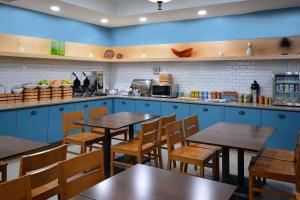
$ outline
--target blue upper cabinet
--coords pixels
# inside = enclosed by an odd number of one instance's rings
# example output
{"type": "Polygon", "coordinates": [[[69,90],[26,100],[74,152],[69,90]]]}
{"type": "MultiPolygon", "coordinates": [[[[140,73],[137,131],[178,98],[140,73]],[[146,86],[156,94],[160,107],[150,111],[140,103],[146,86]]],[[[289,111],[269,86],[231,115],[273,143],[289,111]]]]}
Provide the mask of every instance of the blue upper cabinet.
{"type": "MultiPolygon", "coordinates": [[[[160,115],[161,105],[161,103],[156,101],[136,101],[136,112],[138,113],[149,114],[153,114],[160,115]]],[[[135,128],[136,130],[140,130],[140,124],[137,124],[135,128]]]]}
{"type": "Polygon", "coordinates": [[[176,119],[178,120],[182,120],[186,117],[190,116],[190,106],[189,104],[179,103],[162,102],[161,105],[161,116],[165,116],[173,114],[176,114],[176,119]]]}
{"type": "Polygon", "coordinates": [[[47,143],[48,118],[48,107],[40,107],[38,108],[34,108],[18,110],[17,113],[17,129],[16,133],[17,137],[20,137],[26,139],[40,142],[47,143]]]}
{"type": "Polygon", "coordinates": [[[7,111],[3,112],[0,112],[0,135],[5,135],[14,136],[16,133],[16,112],[14,111],[7,111]]]}
{"type": "Polygon", "coordinates": [[[114,113],[123,112],[133,112],[137,111],[135,109],[135,100],[123,99],[115,99],[114,102],[114,113]]]}
{"type": "Polygon", "coordinates": [[[87,101],[85,102],[76,103],[75,105],[75,109],[76,111],[80,111],[84,112],[84,116],[85,120],[88,120],[89,118],[89,113],[91,108],[95,108],[96,107],[95,102],[96,101],[87,101]]]}
{"type": "Polygon", "coordinates": [[[218,122],[222,121],[223,112],[224,108],[223,106],[216,106],[202,105],[198,105],[195,104],[191,105],[191,115],[198,115],[198,119],[200,128],[200,130],[206,129],[208,127],[213,125],[218,122]]]}
{"type": "Polygon", "coordinates": [[[63,113],[74,112],[75,108],[74,104],[61,104],[63,105],[50,106],[49,109],[49,119],[48,138],[48,143],[52,143],[56,142],[64,140],[63,139],[63,134],[62,117],[63,113]]]}
{"type": "Polygon", "coordinates": [[[112,114],[113,110],[113,100],[111,99],[106,99],[104,100],[99,100],[95,101],[95,107],[99,108],[100,107],[106,107],[108,112],[108,114],[112,114]]]}
{"type": "Polygon", "coordinates": [[[261,121],[261,114],[260,110],[256,109],[241,108],[235,107],[225,107],[224,120],[226,122],[238,123],[242,124],[259,125],[260,125],[261,121]]]}
{"type": "Polygon", "coordinates": [[[276,128],[276,130],[267,143],[266,146],[274,148],[285,149],[290,150],[294,150],[296,145],[297,133],[300,129],[300,113],[298,112],[277,111],[267,110],[263,110],[262,113],[262,125],[264,126],[276,128]]]}

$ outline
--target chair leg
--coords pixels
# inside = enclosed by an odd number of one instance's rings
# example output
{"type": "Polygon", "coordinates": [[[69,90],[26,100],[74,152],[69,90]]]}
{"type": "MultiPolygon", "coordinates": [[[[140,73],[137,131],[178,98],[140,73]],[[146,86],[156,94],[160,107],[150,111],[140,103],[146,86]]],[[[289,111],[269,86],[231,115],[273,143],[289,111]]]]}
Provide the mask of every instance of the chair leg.
{"type": "Polygon", "coordinates": [[[183,173],[184,170],[183,170],[185,163],[180,162],[180,164],[179,171],[183,173]]]}
{"type": "Polygon", "coordinates": [[[124,141],[127,141],[128,139],[128,135],[127,131],[124,135],[124,141]]]}
{"type": "Polygon", "coordinates": [[[177,168],[176,161],[174,159],[173,163],[173,167],[176,168],[177,168]]]}
{"type": "Polygon", "coordinates": [[[163,169],[163,165],[162,154],[161,149],[159,146],[158,151],[159,165],[160,168],[163,169]]]}
{"type": "Polygon", "coordinates": [[[200,166],[200,177],[203,178],[204,178],[204,164],[203,162],[200,166]]]}
{"type": "Polygon", "coordinates": [[[157,150],[155,150],[157,149],[153,150],[154,156],[155,167],[158,168],[159,166],[158,158],[157,154],[157,150]]]}
{"type": "Polygon", "coordinates": [[[185,163],[184,168],[184,173],[187,173],[188,167],[188,163],[185,163]]]}
{"type": "Polygon", "coordinates": [[[80,154],[83,154],[84,152],[84,145],[81,145],[80,150],[80,154]]]}
{"type": "Polygon", "coordinates": [[[252,174],[250,172],[249,177],[249,184],[248,182],[249,186],[249,192],[248,197],[249,195],[249,200],[253,200],[253,180],[254,182],[252,174]]]}
{"type": "Polygon", "coordinates": [[[89,152],[91,152],[93,147],[92,146],[91,144],[89,147],[89,152]]]}
{"type": "Polygon", "coordinates": [[[171,170],[172,162],[169,158],[168,160],[167,166],[167,170],[171,170]]]}
{"type": "Polygon", "coordinates": [[[213,160],[213,173],[214,179],[215,181],[219,181],[219,158],[218,153],[215,153],[213,160]]]}
{"type": "Polygon", "coordinates": [[[137,159],[139,164],[142,164],[143,162],[143,155],[139,155],[137,159]]]}
{"type": "Polygon", "coordinates": [[[110,171],[110,175],[113,176],[114,174],[114,162],[115,152],[111,151],[111,160],[110,171]]]}
{"type": "Polygon", "coordinates": [[[197,165],[194,165],[194,170],[197,171],[197,165]]]}

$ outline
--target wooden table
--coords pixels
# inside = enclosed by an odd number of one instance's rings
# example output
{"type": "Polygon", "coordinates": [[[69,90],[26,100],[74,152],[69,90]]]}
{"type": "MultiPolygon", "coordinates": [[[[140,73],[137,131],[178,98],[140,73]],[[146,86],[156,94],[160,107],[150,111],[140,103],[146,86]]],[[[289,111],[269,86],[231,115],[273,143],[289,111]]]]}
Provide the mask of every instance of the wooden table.
{"type": "Polygon", "coordinates": [[[23,139],[9,136],[2,135],[1,137],[0,135],[0,160],[5,160],[9,159],[39,150],[49,146],[48,144],[41,143],[23,139]]]}
{"type": "Polygon", "coordinates": [[[108,179],[81,193],[80,196],[96,200],[153,200],[185,200],[189,199],[214,200],[225,200],[230,198],[236,189],[235,186],[187,175],[139,164],[138,164],[133,167],[122,172],[108,179]]]}
{"type": "Polygon", "coordinates": [[[90,127],[99,128],[104,128],[105,130],[105,135],[103,143],[104,155],[104,165],[105,173],[108,177],[110,170],[110,154],[111,138],[110,129],[115,130],[126,127],[129,127],[129,139],[132,139],[134,136],[134,125],[138,123],[139,123],[159,117],[159,115],[145,114],[134,113],[126,112],[121,112],[116,114],[100,116],[96,119],[91,121],[87,121],[75,122],[74,123],[90,127]]]}
{"type": "Polygon", "coordinates": [[[273,133],[276,129],[266,127],[246,125],[229,123],[220,122],[216,124],[204,130],[204,131],[194,135],[186,139],[189,142],[200,143],[221,146],[222,148],[222,173],[223,181],[228,183],[232,183],[231,177],[229,171],[229,148],[237,149],[238,153],[238,184],[243,187],[244,183],[244,151],[256,152],[260,151],[268,139],[273,133]]]}

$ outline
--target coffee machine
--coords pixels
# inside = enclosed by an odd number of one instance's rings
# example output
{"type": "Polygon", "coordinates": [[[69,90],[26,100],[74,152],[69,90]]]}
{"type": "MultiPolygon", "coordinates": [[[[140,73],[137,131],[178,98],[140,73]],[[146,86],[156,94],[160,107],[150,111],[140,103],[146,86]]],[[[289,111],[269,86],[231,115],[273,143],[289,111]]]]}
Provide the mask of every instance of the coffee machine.
{"type": "Polygon", "coordinates": [[[91,74],[91,81],[92,85],[91,86],[91,90],[93,94],[92,96],[104,96],[108,94],[105,94],[104,79],[104,72],[102,71],[92,71],[91,74]]]}

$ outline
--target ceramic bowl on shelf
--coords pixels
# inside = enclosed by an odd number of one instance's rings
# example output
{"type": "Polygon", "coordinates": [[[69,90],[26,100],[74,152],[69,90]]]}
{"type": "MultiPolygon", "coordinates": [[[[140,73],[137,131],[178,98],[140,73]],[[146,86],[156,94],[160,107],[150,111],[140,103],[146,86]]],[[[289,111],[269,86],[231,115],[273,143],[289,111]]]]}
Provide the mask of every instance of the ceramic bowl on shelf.
{"type": "Polygon", "coordinates": [[[23,88],[28,89],[33,89],[37,88],[37,85],[34,83],[26,83],[22,85],[23,88]]]}
{"type": "Polygon", "coordinates": [[[12,92],[16,94],[18,94],[22,93],[24,89],[20,87],[21,88],[12,88],[12,92]]]}

